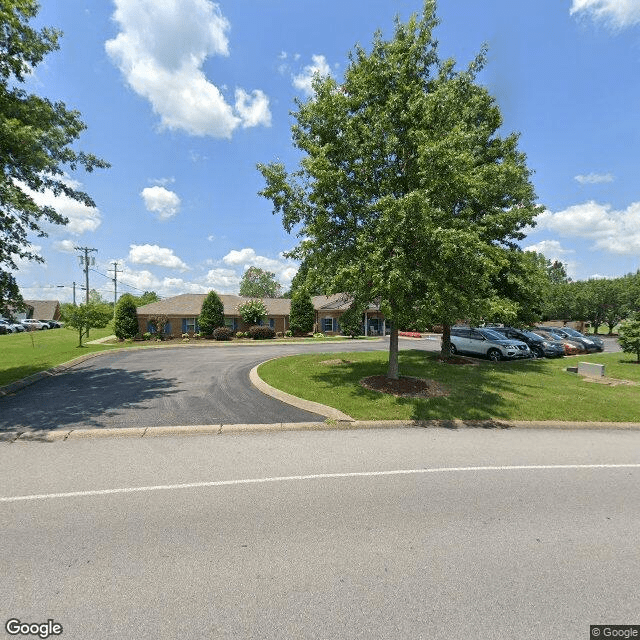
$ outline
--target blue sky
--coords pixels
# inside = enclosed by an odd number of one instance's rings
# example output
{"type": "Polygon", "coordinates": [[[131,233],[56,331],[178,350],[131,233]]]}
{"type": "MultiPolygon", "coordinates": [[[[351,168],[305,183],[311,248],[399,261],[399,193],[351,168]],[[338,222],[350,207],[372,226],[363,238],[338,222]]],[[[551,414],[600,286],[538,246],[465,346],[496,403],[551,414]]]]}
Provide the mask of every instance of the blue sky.
{"type": "MultiPolygon", "coordinates": [[[[119,293],[153,290],[164,296],[193,292],[237,293],[242,272],[252,264],[275,272],[286,290],[298,266],[282,256],[297,240],[285,233],[269,202],[256,195],[263,183],[255,163],[281,159],[292,169],[297,158],[290,136],[294,98],[307,98],[313,71],[341,76],[356,42],[368,48],[376,28],[391,37],[395,14],[404,20],[423,6],[421,0],[222,0],[216,3],[206,0],[44,0],[36,23],[62,29],[61,49],[47,57],[30,78],[27,89],[79,110],[87,127],[77,146],[109,160],[111,169],[67,176],[93,195],[96,209],[39,195],[71,219],[68,227],[48,227],[49,237],[32,239],[47,264],[21,263],[17,277],[25,298],[71,300],[73,282],[85,281],[74,246],[97,248],[89,285],[113,300],[112,264],[117,261],[119,293]]],[[[572,278],[615,277],[640,268],[640,0],[438,0],[440,53],[464,67],[486,41],[490,60],[480,79],[496,98],[504,117],[504,132],[519,131],[543,214],[522,245],[565,263],[572,278]]]]}

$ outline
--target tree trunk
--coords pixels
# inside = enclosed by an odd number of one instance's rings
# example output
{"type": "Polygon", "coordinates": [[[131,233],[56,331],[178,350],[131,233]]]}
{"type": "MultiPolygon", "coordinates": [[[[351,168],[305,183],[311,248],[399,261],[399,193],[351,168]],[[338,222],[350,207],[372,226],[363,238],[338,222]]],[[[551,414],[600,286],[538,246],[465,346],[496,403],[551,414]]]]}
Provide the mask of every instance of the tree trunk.
{"type": "Polygon", "coordinates": [[[450,328],[450,324],[443,324],[443,330],[441,348],[441,358],[446,359],[450,357],[451,355],[450,328]]]}
{"type": "Polygon", "coordinates": [[[396,380],[399,378],[398,355],[398,329],[395,322],[391,322],[390,342],[389,351],[389,361],[387,374],[387,378],[396,380]]]}

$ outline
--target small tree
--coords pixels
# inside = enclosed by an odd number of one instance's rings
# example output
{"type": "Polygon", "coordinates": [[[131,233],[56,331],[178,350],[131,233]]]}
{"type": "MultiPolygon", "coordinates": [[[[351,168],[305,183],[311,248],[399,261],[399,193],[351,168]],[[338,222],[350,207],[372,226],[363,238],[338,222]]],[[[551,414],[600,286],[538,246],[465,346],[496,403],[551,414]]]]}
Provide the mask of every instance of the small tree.
{"type": "Polygon", "coordinates": [[[259,325],[266,316],[267,314],[267,309],[262,300],[249,300],[238,305],[237,310],[245,323],[252,325],[259,325]]]}
{"type": "Polygon", "coordinates": [[[632,353],[636,355],[637,361],[640,365],[640,314],[633,314],[630,318],[621,324],[619,331],[619,336],[618,340],[622,350],[626,353],[632,353]]]}
{"type": "Polygon", "coordinates": [[[264,270],[254,266],[250,266],[245,272],[242,277],[239,291],[241,296],[248,297],[260,297],[275,298],[280,297],[282,289],[281,285],[275,278],[275,273],[264,270]]]}
{"type": "Polygon", "coordinates": [[[290,318],[289,327],[294,334],[305,334],[312,331],[315,319],[315,311],[310,294],[306,290],[302,289],[294,293],[291,302],[290,318]]]}
{"type": "Polygon", "coordinates": [[[93,303],[76,306],[68,304],[62,306],[62,316],[66,327],[74,329],[78,331],[79,341],[78,347],[82,347],[82,338],[88,336],[90,328],[105,328],[113,316],[111,308],[106,305],[93,303]]]}
{"type": "Polygon", "coordinates": [[[138,323],[136,303],[134,297],[130,294],[124,294],[120,299],[116,307],[114,325],[114,333],[118,339],[123,339],[132,338],[138,334],[138,323]]]}
{"type": "Polygon", "coordinates": [[[341,316],[339,322],[342,333],[351,337],[354,338],[362,334],[362,316],[364,311],[361,306],[356,303],[353,303],[348,310],[345,311],[341,316]]]}
{"type": "Polygon", "coordinates": [[[203,303],[198,322],[200,330],[205,336],[211,336],[217,328],[224,326],[224,309],[222,301],[215,291],[210,291],[203,303]]]}

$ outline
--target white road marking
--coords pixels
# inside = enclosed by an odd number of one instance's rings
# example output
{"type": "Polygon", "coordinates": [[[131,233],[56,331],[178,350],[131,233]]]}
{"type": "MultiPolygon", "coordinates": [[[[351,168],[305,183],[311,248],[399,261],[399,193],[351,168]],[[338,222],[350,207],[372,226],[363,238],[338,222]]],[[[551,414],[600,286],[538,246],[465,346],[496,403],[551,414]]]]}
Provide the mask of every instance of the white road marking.
{"type": "Polygon", "coordinates": [[[168,485],[161,485],[67,492],[61,493],[37,494],[18,496],[0,497],[0,503],[79,497],[84,497],[143,492],[216,487],[313,480],[410,475],[456,472],[515,471],[560,470],[619,469],[640,469],[640,463],[629,463],[627,464],[574,464],[552,465],[525,465],[458,467],[429,468],[379,471],[335,473],[300,475],[199,482],[168,485]]]}

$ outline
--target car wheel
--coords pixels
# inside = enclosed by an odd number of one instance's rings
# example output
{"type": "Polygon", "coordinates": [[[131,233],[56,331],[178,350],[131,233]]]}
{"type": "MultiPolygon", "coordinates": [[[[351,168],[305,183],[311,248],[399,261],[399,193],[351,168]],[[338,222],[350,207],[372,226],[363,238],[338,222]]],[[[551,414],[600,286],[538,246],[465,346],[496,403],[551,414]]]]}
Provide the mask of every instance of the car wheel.
{"type": "Polygon", "coordinates": [[[501,360],[501,354],[499,350],[497,349],[490,349],[487,354],[490,360],[496,362],[501,360]]]}
{"type": "Polygon", "coordinates": [[[537,358],[544,358],[544,353],[542,349],[538,347],[539,348],[534,348],[532,351],[534,357],[537,358]]]}
{"type": "Polygon", "coordinates": [[[455,346],[456,345],[450,344],[450,351],[451,355],[453,355],[457,354],[457,350],[455,346]]]}

